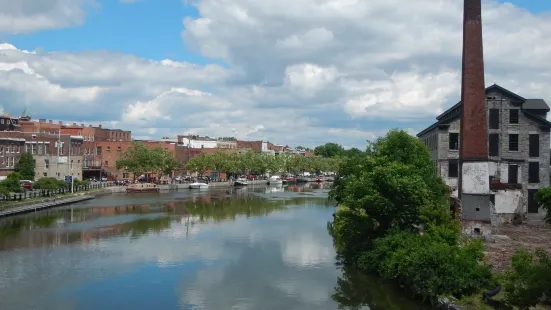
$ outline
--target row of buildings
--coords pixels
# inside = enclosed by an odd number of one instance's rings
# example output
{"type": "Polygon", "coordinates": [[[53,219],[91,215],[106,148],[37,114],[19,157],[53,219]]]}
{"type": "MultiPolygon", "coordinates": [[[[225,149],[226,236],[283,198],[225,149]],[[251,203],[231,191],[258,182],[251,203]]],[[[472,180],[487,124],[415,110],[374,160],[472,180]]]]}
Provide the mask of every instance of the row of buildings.
{"type": "MultiPolygon", "coordinates": [[[[550,160],[550,135],[551,123],[547,119],[550,108],[543,99],[526,99],[496,84],[485,89],[486,114],[488,127],[489,180],[480,180],[481,184],[490,184],[490,205],[473,201],[463,201],[462,220],[478,227],[480,223],[495,226],[505,222],[511,222],[518,215],[528,219],[539,220],[546,214],[536,203],[534,197],[538,189],[549,186],[550,160]]],[[[436,122],[416,135],[430,149],[436,171],[450,187],[454,197],[458,197],[458,182],[461,175],[459,157],[460,139],[461,101],[436,117],[436,122]]]]}
{"type": "MultiPolygon", "coordinates": [[[[131,146],[134,141],[139,141],[152,148],[161,147],[170,151],[177,160],[184,164],[192,157],[198,156],[202,153],[213,153],[221,149],[240,151],[251,151],[268,153],[276,155],[283,152],[291,152],[307,156],[312,154],[303,150],[296,150],[287,146],[275,144],[265,141],[242,141],[232,138],[215,138],[197,135],[179,135],[173,139],[166,137],[158,141],[142,140],[133,140],[131,131],[104,128],[101,124],[97,126],[73,123],[69,124],[43,119],[34,120],[25,111],[22,116],[16,118],[5,114],[0,117],[0,178],[12,173],[20,155],[25,152],[31,153],[36,160],[35,179],[43,177],[54,177],[62,179],[70,175],[78,179],[101,178],[105,177],[112,180],[130,178],[128,174],[115,168],[117,161],[126,150],[131,146]]],[[[177,171],[180,176],[186,171],[177,171]]]]}

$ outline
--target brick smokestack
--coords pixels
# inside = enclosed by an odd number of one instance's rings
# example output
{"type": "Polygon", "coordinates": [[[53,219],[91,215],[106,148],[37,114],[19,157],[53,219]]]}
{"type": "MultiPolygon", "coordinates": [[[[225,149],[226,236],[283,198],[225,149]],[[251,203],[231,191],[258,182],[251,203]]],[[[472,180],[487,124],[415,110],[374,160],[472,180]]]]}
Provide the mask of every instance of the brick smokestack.
{"type": "Polygon", "coordinates": [[[487,120],[485,102],[484,68],[483,53],[482,27],[481,18],[481,0],[464,0],[463,43],[462,70],[462,82],[461,97],[462,105],[461,109],[460,140],[460,159],[464,161],[475,160],[484,160],[488,159],[488,141],[487,120]]]}
{"type": "Polygon", "coordinates": [[[460,143],[459,159],[460,163],[459,186],[459,197],[461,201],[461,220],[467,224],[463,226],[463,231],[468,234],[480,234],[484,235],[491,234],[492,212],[492,207],[490,187],[490,164],[488,156],[488,139],[487,118],[485,97],[483,49],[481,12],[481,0],[464,0],[463,39],[461,104],[460,143]]]}

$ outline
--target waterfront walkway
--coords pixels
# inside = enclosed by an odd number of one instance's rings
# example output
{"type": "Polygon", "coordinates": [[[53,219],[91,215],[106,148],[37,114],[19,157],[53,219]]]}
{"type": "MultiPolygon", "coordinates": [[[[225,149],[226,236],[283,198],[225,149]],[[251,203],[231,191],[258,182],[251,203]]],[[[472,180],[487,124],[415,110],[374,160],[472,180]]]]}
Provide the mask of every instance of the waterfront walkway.
{"type": "Polygon", "coordinates": [[[79,195],[75,196],[66,198],[48,198],[43,201],[28,205],[8,208],[8,209],[0,212],[0,217],[8,216],[13,215],[24,213],[37,211],[43,209],[79,202],[92,199],[95,197],[92,195],[79,195]]]}

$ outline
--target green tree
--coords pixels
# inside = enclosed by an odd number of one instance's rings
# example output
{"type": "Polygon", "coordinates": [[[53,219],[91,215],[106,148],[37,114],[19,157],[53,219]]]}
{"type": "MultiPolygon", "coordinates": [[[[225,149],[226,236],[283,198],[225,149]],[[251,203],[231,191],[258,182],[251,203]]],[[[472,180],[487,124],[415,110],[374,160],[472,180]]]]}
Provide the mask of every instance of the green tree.
{"type": "Polygon", "coordinates": [[[18,172],[23,180],[34,180],[35,176],[35,172],[36,162],[31,153],[25,152],[20,156],[19,160],[16,164],[14,170],[16,172],[18,172]]]}
{"type": "Polygon", "coordinates": [[[213,169],[212,156],[204,153],[202,153],[198,156],[194,157],[190,159],[186,165],[186,168],[190,171],[197,172],[200,177],[204,176],[204,173],[208,170],[213,169]]]}
{"type": "Polygon", "coordinates": [[[180,162],[176,160],[170,151],[161,147],[158,147],[150,151],[150,155],[152,158],[152,168],[159,176],[166,175],[171,175],[177,168],[181,166],[180,162]]]}
{"type": "Polygon", "coordinates": [[[132,173],[134,180],[143,173],[156,170],[156,165],[158,165],[158,157],[155,156],[154,152],[143,143],[139,142],[134,142],[131,147],[130,147],[122,154],[120,159],[116,161],[116,166],[117,170],[123,170],[132,173]]]}
{"type": "Polygon", "coordinates": [[[340,145],[335,143],[326,143],[326,144],[318,146],[314,149],[314,155],[316,155],[324,157],[330,157],[341,156],[345,153],[345,149],[340,145]]]}
{"type": "Polygon", "coordinates": [[[51,177],[45,177],[38,179],[33,185],[34,189],[51,190],[56,190],[60,188],[60,181],[55,178],[51,177]]]}
{"type": "Polygon", "coordinates": [[[535,199],[536,204],[537,204],[546,211],[546,215],[545,215],[544,219],[546,223],[551,224],[551,186],[549,187],[539,189],[534,197],[535,199]]]}
{"type": "Polygon", "coordinates": [[[2,187],[9,193],[18,193],[22,191],[22,187],[20,182],[21,180],[21,176],[18,172],[14,172],[14,173],[9,174],[6,178],[0,182],[0,187],[2,187]]]}

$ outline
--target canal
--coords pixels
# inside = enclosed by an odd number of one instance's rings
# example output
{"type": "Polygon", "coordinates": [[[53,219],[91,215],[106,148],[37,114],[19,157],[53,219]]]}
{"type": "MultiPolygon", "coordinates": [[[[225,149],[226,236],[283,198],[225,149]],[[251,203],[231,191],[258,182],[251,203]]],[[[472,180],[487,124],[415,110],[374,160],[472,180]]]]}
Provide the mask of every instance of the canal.
{"type": "Polygon", "coordinates": [[[425,309],[409,299],[407,295],[376,279],[337,267],[332,240],[327,231],[327,222],[332,219],[335,205],[327,200],[327,189],[309,185],[303,187],[277,188],[263,187],[214,189],[206,191],[182,191],[156,195],[137,195],[115,194],[76,204],[24,215],[0,219],[0,309],[19,310],[157,309],[161,310],[192,309],[275,309],[425,309]]]}

